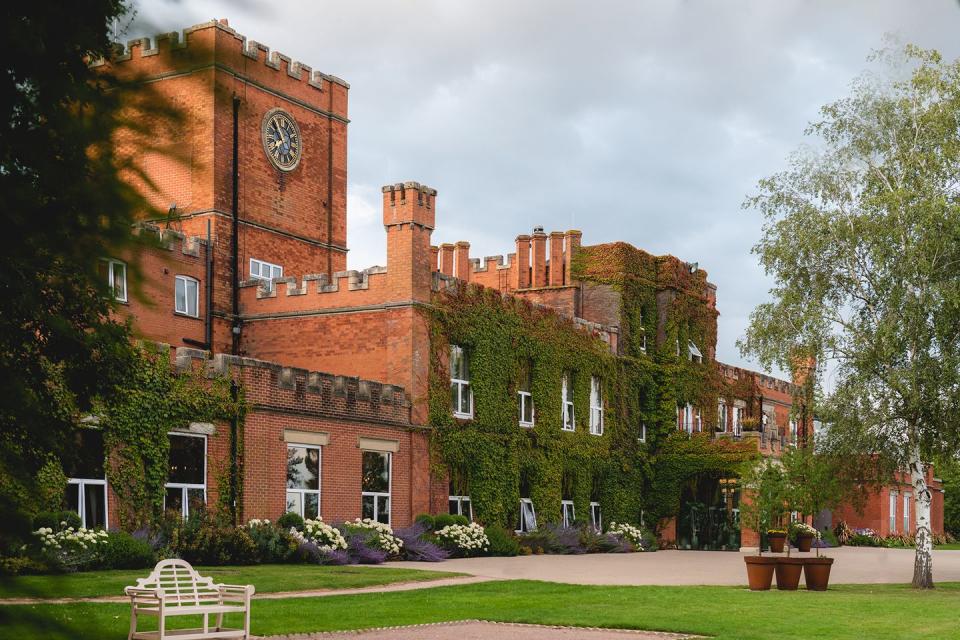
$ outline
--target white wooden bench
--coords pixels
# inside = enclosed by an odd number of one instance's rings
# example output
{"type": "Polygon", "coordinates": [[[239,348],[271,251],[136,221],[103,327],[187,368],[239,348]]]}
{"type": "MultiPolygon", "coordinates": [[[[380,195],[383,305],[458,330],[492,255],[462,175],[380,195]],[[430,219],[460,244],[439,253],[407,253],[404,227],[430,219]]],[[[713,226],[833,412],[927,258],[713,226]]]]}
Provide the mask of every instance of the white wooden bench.
{"type": "Polygon", "coordinates": [[[137,580],[137,586],[125,587],[125,592],[131,599],[132,610],[128,640],[138,640],[175,638],[179,640],[200,640],[210,638],[249,638],[250,622],[250,601],[256,589],[251,585],[235,585],[215,584],[211,578],[200,576],[188,562],[177,559],[160,561],[148,577],[137,580]],[[203,628],[166,630],[166,618],[186,615],[203,615],[203,628]],[[242,629],[231,629],[223,627],[223,616],[227,613],[244,613],[244,624],[242,629]],[[137,631],[137,620],[140,615],[158,617],[158,631],[137,631]],[[210,614],[216,614],[216,623],[212,628],[208,622],[210,614]]]}

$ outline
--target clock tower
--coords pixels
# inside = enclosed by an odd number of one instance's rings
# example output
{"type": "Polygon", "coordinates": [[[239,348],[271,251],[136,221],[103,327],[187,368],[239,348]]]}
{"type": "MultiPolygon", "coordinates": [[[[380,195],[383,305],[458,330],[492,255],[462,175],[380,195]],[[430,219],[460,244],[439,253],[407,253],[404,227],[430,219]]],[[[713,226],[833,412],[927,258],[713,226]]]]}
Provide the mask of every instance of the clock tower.
{"type": "Polygon", "coordinates": [[[150,184],[140,184],[158,210],[171,211],[171,224],[187,236],[206,237],[209,223],[214,243],[213,285],[214,351],[233,351],[239,312],[234,294],[237,283],[251,280],[325,273],[329,279],[346,268],[347,99],[349,86],[343,80],[317,71],[236,32],[224,21],[212,21],[175,33],[130,41],[126,53],[106,62],[119,77],[143,82],[160,99],[184,115],[174,126],[159,122],[149,150],[135,149],[150,184]]]}

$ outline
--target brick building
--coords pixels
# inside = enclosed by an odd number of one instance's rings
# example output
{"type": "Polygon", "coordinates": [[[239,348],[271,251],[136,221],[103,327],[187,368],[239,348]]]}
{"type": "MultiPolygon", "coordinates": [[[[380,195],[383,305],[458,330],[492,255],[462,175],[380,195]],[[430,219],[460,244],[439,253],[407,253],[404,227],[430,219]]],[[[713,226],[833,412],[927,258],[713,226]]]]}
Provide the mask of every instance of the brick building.
{"type": "MultiPolygon", "coordinates": [[[[602,341],[612,358],[664,358],[701,376],[715,376],[730,390],[694,404],[660,382],[655,392],[676,406],[660,427],[715,441],[735,441],[770,456],[807,439],[813,424],[806,412],[792,407],[798,391],[791,383],[716,362],[716,290],[702,270],[671,256],[654,257],[623,243],[583,247],[581,231],[545,232],[541,227],[516,238],[513,254],[472,259],[468,242],[431,246],[431,234],[437,223],[437,191],[412,181],[382,188],[387,265],[346,272],[347,84],[243,37],[221,20],[172,33],[133,41],[103,66],[119,76],[145,82],[186,115],[176,132],[160,137],[157,151],[141,158],[153,185],[142,185],[156,206],[171,213],[166,220],[145,220],[140,233],[158,234],[162,247],[137,256],[144,283],[142,296],[126,290],[128,255],[103,260],[104,273],[142,338],[174,346],[176,365],[231,377],[243,387],[250,410],[237,435],[229,425],[196,423],[171,427],[171,469],[165,505],[186,514],[199,502],[214,503],[223,491],[223,471],[242,459],[242,502],[236,505],[238,519],[275,518],[287,510],[332,521],[367,516],[404,527],[420,512],[450,510],[471,514],[470,497],[452,486],[432,455],[430,411],[431,354],[437,350],[428,315],[441,293],[468,284],[490,290],[569,320],[572,328],[602,341]],[[657,276],[638,326],[623,288],[593,277],[576,260],[587,255],[613,255],[646,262],[657,276]],[[688,299],[701,329],[677,329],[670,313],[680,299],[688,299]],[[757,429],[741,428],[751,418],[757,429]]],[[[110,516],[116,506],[103,477],[103,452],[94,429],[86,429],[84,445],[93,452],[72,475],[69,497],[88,524],[117,524],[110,516]]],[[[466,367],[442,361],[459,396],[451,410],[457,418],[472,418],[474,397],[466,367]]],[[[736,511],[735,478],[713,478],[709,490],[726,516],[736,511]]],[[[601,439],[614,437],[594,428],[593,415],[611,404],[592,378],[589,403],[590,435],[601,439]]],[[[694,494],[681,499],[681,514],[663,527],[665,539],[681,541],[687,533],[682,505],[699,499],[694,494]]],[[[519,390],[519,429],[533,426],[534,392],[519,390]]],[[[559,510],[542,520],[566,520],[575,505],[557,492],[559,510]]],[[[522,523],[534,506],[527,496],[512,511],[522,523]]],[[[638,418],[635,441],[647,447],[647,424],[638,418]]],[[[587,512],[599,524],[602,503],[591,498],[587,512]]],[[[135,154],[134,142],[121,136],[117,144],[135,154]]],[[[642,510],[624,517],[641,521],[642,510]]]]}

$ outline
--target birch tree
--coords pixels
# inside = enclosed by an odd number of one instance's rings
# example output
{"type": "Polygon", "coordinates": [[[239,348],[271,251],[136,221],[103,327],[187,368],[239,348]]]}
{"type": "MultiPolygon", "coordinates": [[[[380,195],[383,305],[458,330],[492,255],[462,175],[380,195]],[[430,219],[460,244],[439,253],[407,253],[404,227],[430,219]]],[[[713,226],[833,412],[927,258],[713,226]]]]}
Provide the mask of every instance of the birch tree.
{"type": "Polygon", "coordinates": [[[863,74],[852,84],[850,96],[821,108],[820,118],[805,131],[811,143],[789,156],[786,169],[760,181],[757,192],[743,206],[760,212],[764,220],[762,235],[754,250],[767,273],[775,279],[770,301],[756,307],[740,347],[742,353],[757,356],[761,364],[791,370],[799,358],[813,357],[820,364],[815,374],[822,379],[825,363],[830,363],[834,383],[825,391],[818,411],[829,426],[823,445],[869,469],[875,462],[879,481],[890,480],[897,469],[910,475],[916,512],[914,587],[932,588],[931,492],[925,474],[927,461],[956,458],[960,449],[960,60],[945,63],[937,52],[910,46],[882,51],[871,59],[882,71],[863,74]]]}

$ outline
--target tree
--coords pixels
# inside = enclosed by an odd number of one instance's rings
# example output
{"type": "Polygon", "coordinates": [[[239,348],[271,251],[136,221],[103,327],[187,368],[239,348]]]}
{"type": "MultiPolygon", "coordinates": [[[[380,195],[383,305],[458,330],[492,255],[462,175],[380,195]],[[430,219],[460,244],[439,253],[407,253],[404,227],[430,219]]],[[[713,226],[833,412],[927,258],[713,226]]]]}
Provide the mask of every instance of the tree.
{"type": "Polygon", "coordinates": [[[807,128],[816,145],[793,153],[787,169],[760,181],[759,192],[745,201],[745,207],[758,209],[765,219],[762,236],[754,249],[767,273],[775,278],[771,301],[756,307],[740,351],[757,356],[763,365],[791,369],[799,358],[813,357],[820,365],[814,375],[822,375],[824,362],[835,367],[836,386],[825,395],[819,413],[829,427],[824,446],[861,464],[862,469],[877,468],[875,479],[890,479],[896,469],[909,469],[916,505],[916,554],[913,584],[920,589],[932,587],[931,493],[925,478],[925,462],[957,454],[960,443],[960,159],[960,61],[945,63],[937,52],[906,45],[901,51],[883,50],[873,60],[886,63],[884,74],[864,74],[852,86],[852,95],[821,108],[821,119],[807,128]]]}
{"type": "Polygon", "coordinates": [[[135,252],[128,251],[136,240],[131,227],[137,216],[154,213],[141,191],[125,178],[140,176],[136,156],[124,157],[113,144],[117,131],[127,130],[136,151],[150,149],[151,130],[158,120],[142,117],[145,111],[172,117],[174,112],[146,88],[123,82],[91,67],[89,61],[111,54],[110,25],[128,12],[124,0],[82,0],[66,8],[58,3],[5,3],[1,28],[6,50],[0,85],[0,187],[4,199],[0,291],[0,376],[6,383],[0,398],[0,509],[4,514],[0,542],[11,542],[28,528],[36,474],[50,459],[70,456],[70,432],[97,395],[108,400],[131,364],[130,327],[112,318],[113,305],[105,278],[98,273],[99,258],[133,254],[128,270],[133,290],[136,283],[135,252]],[[139,117],[130,118],[132,105],[139,117]]]}
{"type": "MultiPolygon", "coordinates": [[[[786,511],[787,487],[783,470],[779,463],[769,458],[763,458],[749,464],[741,474],[741,490],[740,517],[741,525],[753,530],[760,536],[770,528],[780,525],[786,511]]],[[[758,555],[762,555],[762,544],[758,544],[758,555]]]]}

